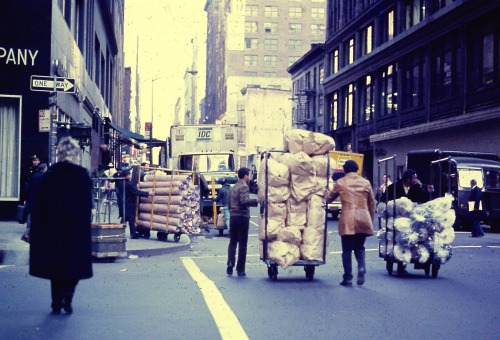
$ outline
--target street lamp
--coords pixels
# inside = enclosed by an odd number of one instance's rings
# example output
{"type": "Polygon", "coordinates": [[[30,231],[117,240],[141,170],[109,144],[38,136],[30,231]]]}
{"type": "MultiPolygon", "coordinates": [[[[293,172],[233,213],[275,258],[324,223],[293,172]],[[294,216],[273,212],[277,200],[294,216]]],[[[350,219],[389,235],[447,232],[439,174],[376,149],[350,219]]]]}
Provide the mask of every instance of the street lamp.
{"type": "Polygon", "coordinates": [[[152,94],[151,99],[151,117],[150,134],[149,147],[150,155],[149,160],[151,166],[153,163],[153,154],[152,149],[153,129],[153,122],[154,116],[153,118],[154,112],[154,82],[157,80],[164,78],[164,76],[160,77],[154,78],[151,79],[151,90],[152,94]]]}

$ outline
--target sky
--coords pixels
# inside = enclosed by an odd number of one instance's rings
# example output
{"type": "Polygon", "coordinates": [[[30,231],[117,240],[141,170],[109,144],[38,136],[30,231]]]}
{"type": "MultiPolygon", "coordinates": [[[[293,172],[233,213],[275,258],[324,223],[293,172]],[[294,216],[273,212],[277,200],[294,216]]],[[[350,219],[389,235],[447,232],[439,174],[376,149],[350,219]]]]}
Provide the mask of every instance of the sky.
{"type": "Polygon", "coordinates": [[[125,67],[131,67],[132,75],[132,99],[131,103],[132,119],[135,115],[135,78],[137,54],[138,58],[140,105],[141,129],[140,133],[144,134],[144,123],[151,121],[153,111],[153,138],[166,139],[173,121],[176,100],[181,97],[182,103],[182,112],[184,112],[184,96],[185,88],[184,77],[186,70],[191,69],[193,62],[193,46],[192,39],[197,42],[197,97],[198,103],[204,97],[205,87],[206,23],[205,0],[125,0],[124,48],[125,52],[125,67]],[[154,85],[153,97],[151,90],[154,85]],[[153,103],[154,112],[151,108],[153,103]]]}

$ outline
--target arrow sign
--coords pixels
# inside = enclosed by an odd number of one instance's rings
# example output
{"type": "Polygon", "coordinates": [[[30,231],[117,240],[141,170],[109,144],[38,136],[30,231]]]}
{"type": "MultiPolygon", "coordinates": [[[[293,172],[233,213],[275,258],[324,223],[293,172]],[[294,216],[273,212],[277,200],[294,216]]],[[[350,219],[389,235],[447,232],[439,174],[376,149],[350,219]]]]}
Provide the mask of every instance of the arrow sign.
{"type": "MultiPolygon", "coordinates": [[[[30,88],[32,91],[36,91],[53,92],[54,90],[54,77],[45,76],[31,75],[30,88]]],[[[55,86],[57,92],[71,93],[75,93],[75,79],[61,77],[57,77],[55,86]]]]}

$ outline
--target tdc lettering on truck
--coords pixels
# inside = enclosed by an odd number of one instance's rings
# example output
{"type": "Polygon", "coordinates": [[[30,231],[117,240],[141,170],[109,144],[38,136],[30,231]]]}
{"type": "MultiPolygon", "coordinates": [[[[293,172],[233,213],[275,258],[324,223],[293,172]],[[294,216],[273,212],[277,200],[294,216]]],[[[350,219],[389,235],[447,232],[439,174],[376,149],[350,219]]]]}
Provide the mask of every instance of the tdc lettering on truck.
{"type": "Polygon", "coordinates": [[[211,135],[212,129],[210,128],[200,128],[198,131],[198,135],[197,140],[201,140],[199,141],[206,140],[211,140],[211,135]]]}

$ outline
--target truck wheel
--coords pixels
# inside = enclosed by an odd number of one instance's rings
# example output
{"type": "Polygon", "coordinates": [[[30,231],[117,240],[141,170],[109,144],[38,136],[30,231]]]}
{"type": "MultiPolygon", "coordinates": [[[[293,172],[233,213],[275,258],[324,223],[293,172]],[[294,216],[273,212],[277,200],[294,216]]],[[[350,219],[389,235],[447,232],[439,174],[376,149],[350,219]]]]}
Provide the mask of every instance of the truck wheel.
{"type": "Polygon", "coordinates": [[[339,213],[337,212],[331,212],[332,219],[337,220],[339,216],[339,213]]]}

